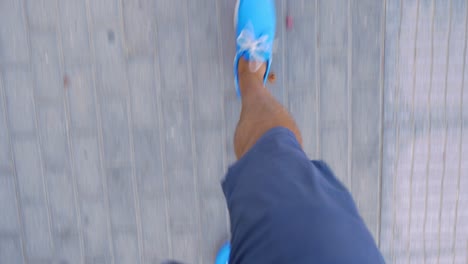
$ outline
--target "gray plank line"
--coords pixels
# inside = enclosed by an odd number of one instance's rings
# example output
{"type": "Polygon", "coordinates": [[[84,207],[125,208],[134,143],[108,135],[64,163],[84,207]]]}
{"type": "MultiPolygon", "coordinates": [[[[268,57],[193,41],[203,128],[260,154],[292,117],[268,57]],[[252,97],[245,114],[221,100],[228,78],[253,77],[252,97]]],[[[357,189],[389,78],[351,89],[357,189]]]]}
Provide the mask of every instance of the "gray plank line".
{"type": "Polygon", "coordinates": [[[194,184],[196,180],[194,172],[195,163],[193,155],[193,130],[193,93],[189,78],[193,78],[189,72],[189,68],[191,56],[188,44],[187,32],[189,22],[187,18],[188,13],[186,0],[179,0],[163,6],[158,11],[158,22],[162,25],[159,29],[160,62],[165,64],[160,67],[163,84],[161,88],[163,99],[162,103],[163,115],[163,121],[166,128],[164,132],[165,156],[166,162],[165,171],[168,175],[168,195],[171,239],[173,251],[173,255],[181,261],[191,261],[197,258],[200,237],[199,232],[199,202],[196,195],[197,189],[194,184]],[[168,20],[177,25],[178,30],[164,26],[168,20]],[[180,60],[173,60],[173,56],[179,56],[180,60]],[[185,155],[185,159],[181,160],[180,155],[185,155]],[[177,76],[173,75],[177,72],[177,76]]]}
{"type": "Polygon", "coordinates": [[[385,48],[386,24],[387,18],[386,13],[387,0],[383,0],[382,12],[382,16],[380,44],[380,62],[381,60],[380,69],[379,83],[380,95],[380,107],[379,111],[380,121],[379,135],[380,133],[379,148],[378,171],[379,174],[378,179],[378,186],[379,200],[377,214],[378,212],[377,229],[377,234],[376,241],[379,248],[381,248],[382,219],[383,187],[383,175],[384,143],[384,114],[385,108],[384,104],[385,76],[385,48]]]}
{"type": "Polygon", "coordinates": [[[8,1],[4,0],[2,3],[2,9],[0,13],[2,20],[2,24],[3,26],[1,34],[2,39],[1,40],[2,49],[0,53],[1,54],[0,63],[3,66],[13,67],[30,65],[31,59],[31,54],[28,53],[26,30],[28,25],[24,23],[23,14],[27,14],[21,10],[25,9],[17,5],[23,5],[22,1],[8,1]],[[5,34],[4,28],[13,27],[16,34],[5,34]],[[12,25],[8,25],[7,23],[12,23],[12,25]]]}
{"type": "Polygon", "coordinates": [[[223,40],[226,40],[223,43],[224,51],[223,56],[225,67],[225,69],[232,69],[226,71],[225,76],[227,76],[224,92],[226,115],[226,142],[228,163],[234,162],[236,159],[234,152],[233,140],[235,133],[236,123],[239,119],[239,115],[241,107],[241,99],[236,95],[232,70],[234,57],[236,48],[236,40],[234,28],[232,20],[228,19],[233,16],[235,1],[223,1],[223,8],[221,12],[224,17],[228,18],[223,21],[223,40]]]}
{"type": "Polygon", "coordinates": [[[418,0],[416,2],[416,17],[415,19],[416,23],[413,51],[413,65],[412,92],[411,115],[410,119],[412,124],[411,154],[411,161],[409,191],[409,217],[407,233],[408,239],[406,244],[407,250],[407,259],[409,263],[411,260],[411,228],[413,199],[412,196],[413,183],[414,171],[414,165],[416,130],[414,118],[415,114],[415,96],[416,86],[417,54],[418,33],[419,25],[420,1],[418,0]]]}
{"type": "Polygon", "coordinates": [[[203,242],[200,246],[200,250],[198,254],[201,258],[199,263],[209,263],[214,257],[214,252],[227,237],[228,219],[219,181],[224,172],[223,161],[219,159],[226,155],[224,137],[220,132],[224,132],[224,118],[222,114],[223,92],[220,88],[224,85],[224,79],[220,70],[216,65],[223,62],[220,53],[219,32],[216,27],[220,24],[216,17],[204,14],[216,14],[217,10],[213,0],[203,0],[196,4],[189,2],[189,30],[193,51],[191,55],[194,93],[194,108],[193,112],[194,128],[194,140],[198,166],[197,171],[198,197],[200,201],[200,225],[203,236],[203,242]],[[206,45],[199,46],[200,40],[207,40],[206,45]]]}
{"type": "Polygon", "coordinates": [[[137,233],[137,243],[139,255],[139,259],[140,263],[144,263],[143,244],[142,231],[141,208],[138,187],[136,176],[135,167],[135,154],[134,137],[134,133],[132,125],[134,124],[132,114],[131,107],[131,103],[130,96],[127,96],[126,103],[127,112],[128,120],[128,125],[130,144],[130,152],[131,172],[132,184],[133,196],[135,208],[135,213],[137,233]]]}
{"type": "Polygon", "coordinates": [[[319,42],[319,29],[320,31],[318,14],[319,10],[319,0],[315,0],[315,13],[316,11],[315,20],[315,34],[314,39],[315,37],[315,72],[316,80],[315,84],[316,88],[316,127],[316,155],[315,155],[318,159],[322,159],[321,152],[321,145],[320,141],[321,135],[320,125],[321,119],[320,120],[321,115],[320,111],[321,107],[320,92],[321,87],[320,82],[320,73],[321,75],[320,66],[320,57],[319,53],[320,49],[319,42]]]}
{"type": "MultiPolygon", "coordinates": [[[[124,9],[123,5],[124,7],[123,1],[125,0],[118,0],[117,2],[118,16],[119,27],[122,33],[122,44],[125,64],[127,64],[128,60],[129,51],[128,46],[126,42],[127,37],[125,28],[124,9]]],[[[139,250],[140,256],[142,255],[141,246],[139,246],[139,250]]],[[[137,235],[139,236],[138,240],[140,245],[140,241],[141,235],[137,235]]],[[[138,0],[137,2],[140,4],[141,1],[138,0]]],[[[128,89],[132,89],[129,86],[128,89]]],[[[140,261],[144,260],[140,258],[140,261]]],[[[134,150],[131,151],[134,152],[134,150]]],[[[127,71],[128,73],[128,68],[127,71]]],[[[133,141],[132,139],[131,142],[133,141]]]]}
{"type": "Polygon", "coordinates": [[[381,138],[379,132],[380,118],[378,109],[381,108],[380,102],[379,83],[381,57],[380,42],[382,21],[381,16],[383,8],[381,1],[363,0],[359,1],[350,1],[350,8],[348,12],[352,13],[350,23],[352,29],[347,29],[352,33],[348,55],[348,59],[352,64],[350,68],[348,90],[344,93],[349,93],[351,98],[347,98],[346,103],[351,104],[344,115],[347,120],[349,140],[347,149],[351,152],[347,156],[347,160],[353,164],[347,164],[347,174],[352,173],[345,178],[349,183],[359,209],[374,238],[377,237],[379,198],[378,188],[379,184],[378,157],[379,159],[379,142],[381,138]],[[367,23],[368,19],[374,23],[367,23]],[[365,14],[367,18],[363,19],[365,14]]]}
{"type": "MultiPolygon", "coordinates": [[[[287,108],[287,103],[284,96],[287,91],[284,85],[286,76],[284,70],[284,66],[285,62],[284,59],[285,30],[284,23],[282,19],[284,12],[283,4],[283,0],[272,0],[275,2],[277,22],[276,20],[276,33],[273,46],[274,53],[273,56],[271,71],[272,72],[276,73],[276,81],[272,83],[267,82],[266,86],[270,91],[276,100],[277,100],[287,108]]],[[[231,14],[233,13],[234,9],[232,9],[231,14]]]]}
{"type": "Polygon", "coordinates": [[[394,179],[395,159],[394,155],[396,147],[395,141],[397,129],[396,121],[397,113],[395,109],[398,105],[397,95],[398,79],[398,61],[400,21],[400,7],[401,1],[397,0],[387,0],[384,9],[386,20],[385,19],[384,44],[385,50],[382,51],[385,57],[382,61],[384,65],[383,79],[384,85],[384,99],[383,110],[384,118],[382,123],[383,129],[383,158],[388,161],[382,164],[382,207],[381,212],[382,218],[380,246],[385,257],[389,263],[392,257],[393,239],[393,221],[394,179]]]}
{"type": "Polygon", "coordinates": [[[320,126],[321,133],[320,138],[325,147],[321,148],[321,154],[323,158],[333,169],[337,177],[344,182],[347,187],[351,185],[346,181],[347,177],[347,152],[349,140],[347,136],[347,95],[348,97],[346,84],[348,76],[347,71],[347,46],[349,42],[347,38],[347,10],[339,8],[341,1],[320,1],[318,14],[320,26],[319,34],[320,48],[321,49],[319,62],[322,69],[320,71],[320,85],[324,87],[320,92],[320,100],[327,103],[320,104],[321,109],[320,126]],[[335,104],[330,104],[331,100],[335,104]]]}
{"type": "MultiPolygon", "coordinates": [[[[192,174],[193,175],[192,179],[194,187],[195,197],[196,201],[195,206],[196,206],[195,210],[197,215],[197,234],[198,248],[200,248],[202,243],[201,236],[202,238],[201,229],[201,214],[200,207],[201,201],[199,193],[198,179],[198,156],[196,153],[196,146],[194,124],[194,92],[192,70],[192,51],[190,43],[189,20],[188,1],[192,0],[185,0],[184,3],[185,27],[185,36],[187,41],[185,46],[187,55],[187,69],[189,92],[189,119],[191,140],[192,144],[191,143],[192,168],[193,169],[192,174]]],[[[202,254],[198,254],[198,258],[197,262],[202,264],[202,254]]]]}
{"type": "MultiPolygon", "coordinates": [[[[348,36],[347,57],[347,82],[348,98],[347,129],[348,144],[347,153],[347,175],[346,180],[350,189],[351,193],[354,193],[352,182],[352,149],[353,145],[352,134],[353,136],[352,129],[352,93],[352,81],[353,77],[352,72],[352,53],[353,46],[352,37],[353,33],[352,18],[352,13],[351,4],[352,0],[347,0],[348,25],[347,32],[348,36]]],[[[360,208],[360,198],[357,201],[357,207],[360,208]]]]}
{"type": "Polygon", "coordinates": [[[286,31],[287,42],[286,49],[286,60],[287,70],[285,73],[287,77],[289,110],[300,129],[303,137],[303,149],[310,159],[316,159],[317,144],[316,139],[317,135],[316,106],[317,106],[316,89],[315,63],[316,57],[315,48],[316,41],[315,22],[316,12],[315,7],[316,1],[309,1],[306,6],[305,1],[295,2],[288,1],[289,5],[288,15],[295,21],[293,27],[286,31]]]}
{"type": "MultiPolygon", "coordinates": [[[[65,90],[62,95],[62,99],[65,111],[65,118],[66,120],[65,124],[66,134],[68,146],[70,170],[72,181],[74,196],[75,211],[77,220],[78,232],[78,237],[79,241],[81,262],[85,262],[84,243],[84,238],[82,225],[81,218],[81,208],[79,198],[76,175],[75,172],[75,159],[73,153],[74,146],[73,146],[71,137],[72,133],[71,130],[72,122],[71,124],[70,103],[68,100],[69,96],[69,92],[68,89],[63,89],[65,90]]],[[[60,29],[60,25],[56,24],[57,36],[57,51],[59,55],[59,65],[63,73],[65,70],[65,62],[62,41],[61,41],[63,37],[60,29]]],[[[56,10],[59,10],[58,1],[56,1],[56,10]]],[[[57,23],[59,21],[57,18],[57,23]]]]}
{"type": "Polygon", "coordinates": [[[91,52],[91,65],[92,79],[94,102],[95,107],[96,111],[96,124],[98,137],[99,153],[99,161],[103,185],[104,201],[105,201],[108,239],[108,245],[111,257],[111,263],[115,263],[115,256],[113,244],[113,237],[111,228],[110,209],[109,194],[107,178],[106,176],[107,172],[104,166],[104,144],[102,123],[101,118],[102,118],[101,109],[98,98],[97,84],[96,77],[96,52],[93,39],[91,35],[92,29],[92,19],[90,7],[89,0],[86,0],[85,3],[86,10],[87,30],[89,45],[91,52]]]}
{"type": "MultiPolygon", "coordinates": [[[[52,223],[51,208],[49,196],[49,191],[47,182],[45,179],[44,166],[44,162],[42,150],[41,146],[43,145],[41,136],[39,132],[38,117],[36,101],[37,96],[36,91],[33,87],[31,87],[33,91],[32,94],[33,98],[32,102],[34,115],[34,128],[36,132],[36,145],[38,150],[38,154],[40,163],[40,172],[42,180],[43,189],[45,196],[48,225],[49,230],[48,234],[50,237],[50,242],[53,250],[55,249],[55,245],[52,233],[52,223]]],[[[28,53],[32,55],[32,48],[30,30],[26,29],[26,34],[28,53]]],[[[26,26],[30,24],[28,20],[27,13],[25,6],[24,1],[21,2],[22,12],[22,18],[25,22],[26,26]]],[[[32,64],[30,60],[28,69],[28,73],[32,74],[32,64]]]]}
{"type": "MultiPolygon", "coordinates": [[[[225,85],[227,80],[226,79],[224,72],[223,54],[222,50],[223,44],[222,31],[221,16],[221,7],[218,0],[215,0],[217,20],[217,27],[218,49],[218,61],[220,69],[221,74],[220,78],[221,82],[221,85],[225,85]]],[[[226,171],[228,166],[227,155],[227,151],[226,140],[227,136],[226,127],[226,119],[225,102],[224,97],[221,101],[221,107],[222,137],[223,153],[222,157],[223,167],[226,171]]],[[[229,212],[226,206],[225,211],[226,230],[227,234],[230,234],[230,225],[229,212]]]]}
{"type": "Polygon", "coordinates": [[[392,263],[395,263],[395,247],[396,225],[396,216],[397,212],[396,207],[396,196],[397,176],[397,172],[399,160],[399,147],[400,129],[399,125],[396,125],[396,139],[395,150],[396,156],[394,164],[393,173],[393,194],[392,205],[393,209],[392,226],[392,236],[391,251],[392,263]]]}
{"type": "MultiPolygon", "coordinates": [[[[165,144],[163,132],[166,128],[164,123],[162,111],[162,95],[161,66],[161,62],[157,56],[158,52],[155,52],[154,60],[155,68],[155,75],[160,77],[155,80],[157,83],[156,97],[157,103],[157,110],[158,114],[157,119],[157,123],[159,131],[160,152],[161,162],[161,170],[163,174],[164,203],[165,205],[166,233],[166,240],[168,247],[169,254],[169,258],[173,258],[173,253],[171,233],[170,224],[169,207],[168,194],[169,191],[168,186],[168,181],[166,171],[167,166],[166,163],[166,159],[164,158],[165,150],[165,144]]],[[[159,39],[159,30],[157,22],[155,26],[155,31],[156,39],[159,39]]],[[[156,42],[157,47],[156,48],[159,52],[159,44],[160,43],[156,42]]]]}
{"type": "Polygon", "coordinates": [[[10,121],[7,112],[8,111],[6,103],[7,103],[5,90],[1,88],[4,87],[3,75],[0,70],[0,92],[1,100],[0,104],[3,109],[4,118],[5,122],[5,128],[8,138],[8,143],[10,155],[12,172],[14,176],[13,179],[15,190],[15,199],[17,211],[17,218],[19,223],[19,227],[21,250],[22,258],[24,263],[26,263],[26,246],[24,225],[21,200],[19,190],[19,182],[17,174],[16,164],[13,153],[12,139],[10,127],[10,121]]]}
{"type": "MultiPolygon", "coordinates": [[[[126,104],[127,116],[127,125],[129,134],[130,154],[131,176],[132,187],[133,193],[133,197],[135,209],[136,226],[137,232],[137,243],[139,259],[140,263],[143,264],[145,261],[143,251],[143,236],[142,223],[141,206],[141,202],[139,198],[139,192],[138,183],[136,175],[135,160],[135,149],[133,124],[134,124],[133,118],[132,103],[131,96],[129,78],[126,78],[127,84],[126,104]]],[[[119,18],[119,25],[123,36],[122,40],[122,44],[124,52],[125,60],[125,65],[127,76],[128,74],[128,48],[126,39],[125,35],[125,31],[123,9],[123,0],[118,0],[119,18]]]]}
{"type": "Polygon", "coordinates": [[[288,80],[287,81],[288,76],[286,73],[286,55],[285,55],[287,47],[287,43],[286,41],[287,35],[287,31],[285,28],[285,22],[283,18],[287,15],[288,15],[287,4],[286,0],[281,0],[281,14],[279,17],[279,21],[277,21],[278,26],[280,27],[282,39],[281,51],[282,63],[281,67],[282,67],[281,71],[283,76],[282,77],[282,87],[283,95],[282,93],[284,107],[289,110],[289,105],[288,90],[292,88],[287,86],[288,80]]]}
{"type": "Polygon", "coordinates": [[[427,247],[426,238],[427,218],[428,204],[429,182],[429,172],[431,156],[431,152],[432,122],[432,110],[431,103],[432,99],[431,97],[432,93],[432,89],[433,83],[432,78],[434,71],[434,41],[435,9],[435,0],[432,0],[431,3],[432,12],[431,16],[431,54],[430,73],[430,77],[428,95],[427,102],[429,107],[428,120],[429,124],[428,133],[428,138],[427,142],[428,146],[428,152],[426,164],[425,187],[424,211],[423,230],[423,242],[424,264],[427,260],[427,247]]]}
{"type": "Polygon", "coordinates": [[[132,104],[131,106],[133,118],[133,133],[135,160],[135,166],[139,200],[141,205],[141,209],[143,258],[143,263],[146,263],[158,260],[162,257],[167,257],[167,244],[165,238],[167,235],[165,212],[164,172],[161,169],[162,156],[160,155],[161,147],[159,140],[158,114],[156,108],[156,90],[159,89],[156,84],[157,76],[157,70],[154,65],[155,60],[145,58],[132,62],[128,61],[128,69],[130,96],[132,104]],[[142,129],[138,127],[138,121],[143,119],[152,119],[151,125],[145,124],[142,129]],[[139,107],[138,105],[146,105],[147,107],[139,107]],[[148,103],[152,104],[152,107],[148,107],[148,103]],[[144,95],[145,99],[141,98],[144,95]]]}
{"type": "Polygon", "coordinates": [[[400,71],[398,70],[400,65],[400,61],[399,59],[401,35],[403,8],[402,9],[403,0],[399,0],[400,2],[399,7],[400,11],[397,43],[396,54],[397,57],[396,62],[397,75],[396,80],[395,97],[396,103],[395,101],[394,117],[396,138],[395,143],[395,150],[394,152],[396,155],[393,168],[393,172],[392,211],[392,228],[391,251],[390,255],[392,263],[395,263],[395,244],[396,222],[396,197],[397,175],[397,171],[399,160],[399,142],[400,126],[398,113],[399,109],[400,93],[400,71]]]}
{"type": "Polygon", "coordinates": [[[461,178],[462,157],[463,155],[462,149],[463,143],[463,119],[462,115],[463,111],[465,75],[466,62],[467,46],[468,24],[468,5],[466,5],[465,20],[465,36],[463,54],[462,77],[460,92],[460,118],[459,123],[460,121],[459,154],[458,168],[456,198],[454,223],[453,227],[452,248],[452,262],[455,263],[456,253],[455,248],[457,237],[458,215],[461,178]]]}
{"type": "MultiPolygon", "coordinates": [[[[400,186],[407,183],[408,179],[401,174],[406,173],[405,166],[405,155],[400,161],[400,144],[402,144],[402,149],[405,149],[404,143],[408,138],[408,128],[401,123],[400,119],[398,119],[397,126],[398,131],[396,144],[398,145],[397,154],[397,164],[394,170],[394,198],[393,202],[394,212],[393,226],[394,230],[392,240],[399,239],[396,243],[392,241],[394,246],[393,251],[394,258],[399,256],[395,256],[395,247],[398,254],[409,254],[408,244],[404,242],[407,237],[399,236],[394,232],[397,228],[401,229],[400,234],[404,233],[409,226],[401,225],[401,218],[406,218],[402,221],[407,222],[406,217],[410,215],[408,211],[398,206],[406,201],[400,197],[405,197],[403,192],[400,186]],[[403,168],[403,173],[400,173],[399,168],[403,168]],[[397,217],[397,209],[399,212],[397,217]]],[[[411,97],[409,100],[407,93],[411,86],[411,73],[415,69],[403,67],[412,60],[414,61],[414,49],[408,49],[399,49],[397,53],[399,57],[399,64],[397,65],[398,77],[398,84],[399,94],[397,111],[403,120],[407,111],[405,105],[411,105],[411,97]],[[410,82],[409,86],[406,82],[410,82]]],[[[417,24],[414,19],[418,10],[413,10],[412,7],[415,1],[411,2],[412,3],[403,1],[401,7],[401,20],[399,41],[399,45],[406,47],[406,43],[409,42],[409,45],[414,45],[413,41],[415,36],[412,30],[417,28],[417,24]]],[[[394,259],[392,261],[399,261],[394,259]]]]}
{"type": "Polygon", "coordinates": [[[448,82],[449,60],[450,44],[449,46],[452,27],[451,28],[452,18],[452,0],[449,0],[449,21],[448,25],[449,27],[447,35],[447,40],[445,68],[444,93],[444,118],[445,124],[443,152],[444,153],[443,158],[442,164],[443,168],[440,187],[439,213],[438,214],[438,228],[437,243],[438,247],[437,254],[437,263],[441,262],[440,261],[441,245],[441,227],[442,211],[442,207],[444,196],[444,188],[446,173],[446,155],[445,153],[447,149],[448,126],[447,123],[447,98],[448,82]]]}

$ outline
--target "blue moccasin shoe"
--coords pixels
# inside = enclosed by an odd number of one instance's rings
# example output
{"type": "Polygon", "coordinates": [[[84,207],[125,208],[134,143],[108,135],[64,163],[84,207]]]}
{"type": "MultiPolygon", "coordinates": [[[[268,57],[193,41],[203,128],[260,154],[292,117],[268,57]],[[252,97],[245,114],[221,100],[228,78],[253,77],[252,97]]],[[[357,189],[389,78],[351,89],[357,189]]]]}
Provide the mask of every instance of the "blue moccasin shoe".
{"type": "Polygon", "coordinates": [[[272,52],[275,35],[276,25],[276,13],[274,0],[237,0],[236,8],[234,17],[234,21],[236,33],[237,50],[234,62],[234,69],[235,85],[238,96],[240,96],[240,92],[238,76],[238,63],[240,58],[243,57],[249,62],[250,71],[255,72],[259,69],[262,64],[266,62],[266,72],[264,78],[264,84],[266,84],[270,70],[272,59],[272,52]]]}

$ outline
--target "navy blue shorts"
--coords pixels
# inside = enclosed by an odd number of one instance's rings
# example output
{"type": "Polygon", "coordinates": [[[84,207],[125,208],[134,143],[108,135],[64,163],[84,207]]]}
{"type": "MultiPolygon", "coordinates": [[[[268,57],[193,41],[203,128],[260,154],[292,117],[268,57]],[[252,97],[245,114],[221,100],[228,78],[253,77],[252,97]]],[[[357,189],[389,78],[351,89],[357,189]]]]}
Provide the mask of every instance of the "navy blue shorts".
{"type": "Polygon", "coordinates": [[[318,161],[310,161],[302,150],[293,133],[285,128],[279,127],[270,130],[238,161],[230,168],[222,185],[230,214],[232,236],[231,240],[232,250],[229,264],[248,264],[279,263],[284,264],[309,263],[384,263],[382,256],[358,212],[350,193],[337,179],[325,163],[318,161]]]}

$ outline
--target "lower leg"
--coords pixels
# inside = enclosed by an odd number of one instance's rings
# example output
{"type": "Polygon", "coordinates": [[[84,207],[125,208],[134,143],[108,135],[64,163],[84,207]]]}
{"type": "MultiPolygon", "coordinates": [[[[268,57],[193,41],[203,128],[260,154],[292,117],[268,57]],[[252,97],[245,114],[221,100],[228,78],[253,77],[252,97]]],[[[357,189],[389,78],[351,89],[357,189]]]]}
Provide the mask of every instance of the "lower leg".
{"type": "Polygon", "coordinates": [[[241,58],[238,65],[239,82],[242,99],[242,108],[240,117],[235,134],[234,141],[234,145],[235,153],[238,159],[244,155],[257,141],[265,133],[269,130],[275,127],[285,127],[292,131],[302,146],[302,138],[299,130],[294,120],[288,112],[273,96],[268,89],[263,86],[263,79],[266,69],[266,65],[264,65],[256,72],[250,72],[248,64],[249,62],[241,58]]]}

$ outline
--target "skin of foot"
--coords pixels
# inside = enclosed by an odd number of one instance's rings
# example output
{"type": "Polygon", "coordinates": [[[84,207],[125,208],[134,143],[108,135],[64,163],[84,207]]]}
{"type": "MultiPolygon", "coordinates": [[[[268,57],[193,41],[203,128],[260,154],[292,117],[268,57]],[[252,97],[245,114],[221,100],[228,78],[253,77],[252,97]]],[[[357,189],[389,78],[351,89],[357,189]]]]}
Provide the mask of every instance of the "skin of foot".
{"type": "Polygon", "coordinates": [[[249,68],[249,62],[243,58],[242,57],[239,61],[238,66],[238,70],[239,76],[241,76],[245,74],[254,74],[259,80],[263,82],[264,76],[266,72],[266,63],[263,63],[260,67],[256,72],[251,72],[249,68]]]}

